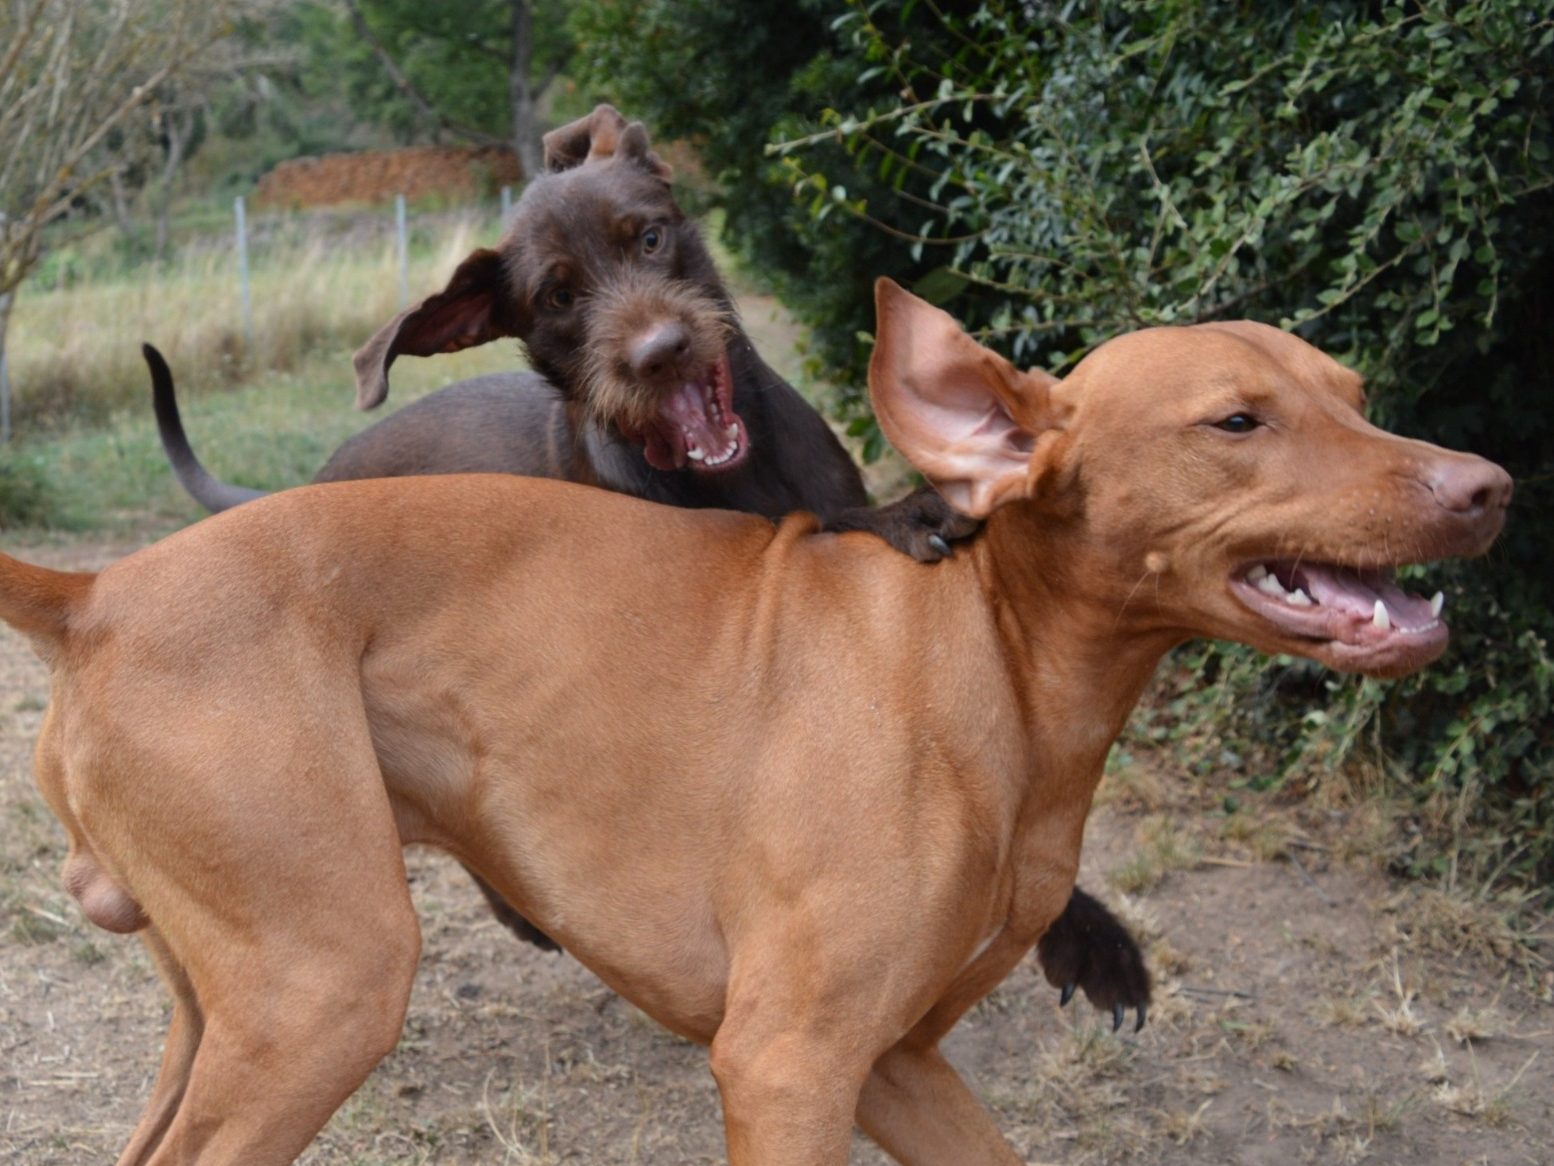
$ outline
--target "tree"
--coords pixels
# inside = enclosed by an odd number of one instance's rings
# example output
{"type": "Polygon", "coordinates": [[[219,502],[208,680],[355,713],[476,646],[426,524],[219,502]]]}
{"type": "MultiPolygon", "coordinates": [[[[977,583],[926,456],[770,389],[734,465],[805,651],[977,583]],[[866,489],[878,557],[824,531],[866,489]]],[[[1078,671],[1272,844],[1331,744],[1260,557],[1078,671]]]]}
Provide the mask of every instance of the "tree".
{"type": "Polygon", "coordinates": [[[452,0],[432,6],[416,0],[344,0],[354,32],[370,47],[378,65],[423,124],[468,141],[491,145],[504,135],[517,154],[527,176],[542,170],[542,128],[538,115],[539,103],[571,55],[572,47],[559,0],[452,0]]]}
{"type": "Polygon", "coordinates": [[[140,115],[162,86],[229,30],[231,4],[224,0],[158,0],[147,4],[128,0],[18,0],[0,6],[0,124],[0,363],[13,294],[40,258],[45,228],[73,211],[98,189],[127,173],[153,140],[154,124],[140,115]]]}

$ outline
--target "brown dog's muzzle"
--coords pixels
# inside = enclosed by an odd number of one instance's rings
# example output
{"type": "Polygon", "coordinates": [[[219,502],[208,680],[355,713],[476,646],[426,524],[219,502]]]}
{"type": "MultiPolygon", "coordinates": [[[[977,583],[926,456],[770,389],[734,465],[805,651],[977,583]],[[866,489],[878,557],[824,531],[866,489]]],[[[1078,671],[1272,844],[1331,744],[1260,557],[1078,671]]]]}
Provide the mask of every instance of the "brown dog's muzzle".
{"type": "Polygon", "coordinates": [[[619,284],[600,288],[591,303],[588,347],[591,357],[586,384],[588,406],[600,420],[614,424],[626,438],[640,445],[649,464],[660,470],[689,469],[703,474],[728,470],[743,462],[748,453],[749,436],[733,401],[733,379],[726,347],[730,323],[725,309],[704,297],[687,293],[671,282],[624,271],[619,284]]]}

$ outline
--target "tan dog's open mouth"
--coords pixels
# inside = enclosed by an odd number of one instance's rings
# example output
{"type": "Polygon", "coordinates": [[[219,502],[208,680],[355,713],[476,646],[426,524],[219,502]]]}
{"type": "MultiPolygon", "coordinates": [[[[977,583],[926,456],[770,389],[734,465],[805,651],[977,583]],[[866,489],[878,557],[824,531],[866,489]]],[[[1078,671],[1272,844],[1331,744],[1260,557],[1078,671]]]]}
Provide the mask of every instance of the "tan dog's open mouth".
{"type": "Polygon", "coordinates": [[[656,469],[667,471],[688,468],[699,473],[715,473],[732,469],[745,459],[749,447],[747,429],[732,404],[732,381],[727,354],[723,351],[700,379],[684,383],[662,399],[657,415],[634,431],[621,427],[625,437],[642,445],[646,461],[656,469]]]}
{"type": "Polygon", "coordinates": [[[1324,643],[1330,664],[1348,670],[1407,670],[1425,665],[1442,653],[1450,635],[1441,615],[1445,596],[1438,591],[1430,600],[1408,593],[1394,583],[1390,569],[1358,569],[1307,561],[1263,560],[1238,569],[1231,577],[1231,590],[1239,601],[1287,635],[1324,643]]]}

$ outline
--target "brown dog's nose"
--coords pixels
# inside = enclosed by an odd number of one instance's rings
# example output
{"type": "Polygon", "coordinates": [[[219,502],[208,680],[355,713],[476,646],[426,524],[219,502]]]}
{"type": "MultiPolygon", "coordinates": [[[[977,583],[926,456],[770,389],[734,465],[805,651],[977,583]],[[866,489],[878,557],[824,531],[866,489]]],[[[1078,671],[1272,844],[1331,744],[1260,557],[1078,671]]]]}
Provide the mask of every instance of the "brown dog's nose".
{"type": "Polygon", "coordinates": [[[690,331],[677,321],[652,325],[639,334],[629,350],[629,362],[634,374],[645,380],[657,379],[676,368],[692,347],[690,331]]]}
{"type": "Polygon", "coordinates": [[[1511,476],[1498,465],[1481,458],[1460,457],[1438,462],[1427,472],[1426,481],[1439,504],[1450,511],[1465,514],[1476,514],[1503,508],[1509,503],[1513,487],[1511,476]]]}

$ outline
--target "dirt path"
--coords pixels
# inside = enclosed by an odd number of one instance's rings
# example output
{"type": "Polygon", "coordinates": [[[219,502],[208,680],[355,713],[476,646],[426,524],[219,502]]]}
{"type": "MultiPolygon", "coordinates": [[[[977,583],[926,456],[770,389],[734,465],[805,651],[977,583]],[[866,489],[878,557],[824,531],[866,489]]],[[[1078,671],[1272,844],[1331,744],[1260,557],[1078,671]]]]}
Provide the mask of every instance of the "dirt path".
{"type": "MultiPolygon", "coordinates": [[[[1548,973],[1491,957],[1446,900],[1336,860],[1354,826],[1333,815],[1200,829],[1202,795],[1146,766],[1107,778],[1113,801],[1096,812],[1087,840],[1085,879],[1148,935],[1161,998],[1143,1035],[1114,1038],[1083,1003],[1063,1011],[1029,960],[961,1025],[946,1045],[1031,1162],[1203,1164],[1373,1163],[1423,1165],[1554,1163],[1554,1018],[1548,973]],[[1111,883],[1144,889],[1127,899],[1111,883]]],[[[723,1160],[717,1101],[702,1053],[659,1029],[570,960],[516,945],[489,917],[460,871],[437,855],[417,853],[409,863],[426,949],[402,1042],[308,1152],[308,1163],[685,1163],[723,1160]]],[[[46,698],[45,673],[18,636],[0,633],[0,1161],[26,1166],[111,1160],[149,1090],[167,1014],[165,996],[136,942],[93,930],[59,886],[62,835],[31,783],[28,759],[46,698]]],[[[59,566],[98,566],[129,548],[68,542],[21,549],[25,557],[59,566]]],[[[884,1161],[860,1138],[853,1162],[884,1161]]]]}

